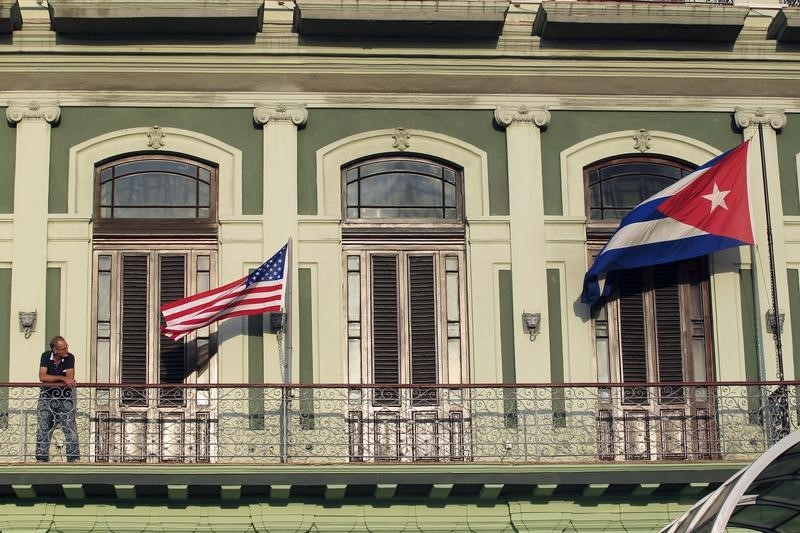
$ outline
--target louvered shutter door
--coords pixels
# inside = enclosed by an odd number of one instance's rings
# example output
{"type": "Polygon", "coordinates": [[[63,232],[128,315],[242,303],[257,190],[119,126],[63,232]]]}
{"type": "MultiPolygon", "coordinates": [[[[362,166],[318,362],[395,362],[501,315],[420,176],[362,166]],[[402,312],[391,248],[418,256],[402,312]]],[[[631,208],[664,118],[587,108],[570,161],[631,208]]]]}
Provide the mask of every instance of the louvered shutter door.
{"type": "Polygon", "coordinates": [[[679,382],[683,381],[681,317],[678,266],[673,264],[671,265],[662,265],[654,268],[655,307],[658,367],[658,379],[662,382],[679,382]]]}
{"type": "MultiPolygon", "coordinates": [[[[185,297],[185,255],[165,255],[160,257],[160,305],[185,297]]],[[[159,374],[160,383],[183,383],[185,375],[185,344],[183,340],[175,341],[160,334],[159,374]]]]}
{"type": "Polygon", "coordinates": [[[375,384],[397,384],[399,380],[399,344],[397,256],[372,256],[372,290],[373,376],[375,384]]]}
{"type": "Polygon", "coordinates": [[[408,264],[409,276],[409,290],[411,338],[411,382],[415,384],[432,384],[437,382],[436,369],[436,325],[434,263],[432,256],[410,256],[408,264]]]}
{"type": "Polygon", "coordinates": [[[147,379],[147,298],[148,287],[147,283],[148,257],[144,255],[123,255],[123,268],[122,291],[123,295],[122,310],[122,328],[121,383],[145,383],[147,379]]]}
{"type": "MultiPolygon", "coordinates": [[[[620,341],[622,372],[622,381],[628,383],[640,383],[647,382],[647,349],[646,345],[644,305],[642,289],[642,275],[641,270],[631,270],[618,273],[620,330],[620,341]]],[[[629,403],[647,403],[647,392],[645,388],[624,388],[624,402],[629,403]]]]}

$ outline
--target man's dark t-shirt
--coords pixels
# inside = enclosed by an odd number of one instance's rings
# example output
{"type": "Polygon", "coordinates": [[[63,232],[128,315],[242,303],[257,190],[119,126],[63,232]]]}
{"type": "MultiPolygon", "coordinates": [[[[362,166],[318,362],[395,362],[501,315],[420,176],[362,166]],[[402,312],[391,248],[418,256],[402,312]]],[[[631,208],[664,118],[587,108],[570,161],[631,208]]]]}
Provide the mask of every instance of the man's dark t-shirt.
{"type": "MultiPolygon", "coordinates": [[[[40,367],[46,367],[48,375],[57,376],[65,376],[67,370],[74,368],[75,360],[74,355],[70,353],[66,357],[61,360],[60,364],[56,365],[55,358],[51,351],[47,351],[42,354],[40,362],[40,367]]],[[[72,398],[72,389],[68,387],[51,386],[49,387],[42,387],[42,397],[49,398],[72,398]]]]}

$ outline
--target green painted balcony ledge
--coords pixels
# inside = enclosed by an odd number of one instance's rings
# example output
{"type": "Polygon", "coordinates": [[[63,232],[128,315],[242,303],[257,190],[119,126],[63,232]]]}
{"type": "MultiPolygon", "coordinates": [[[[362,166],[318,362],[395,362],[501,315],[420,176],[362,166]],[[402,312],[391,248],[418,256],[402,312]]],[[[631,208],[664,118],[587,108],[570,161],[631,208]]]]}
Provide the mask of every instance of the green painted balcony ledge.
{"type": "Polygon", "coordinates": [[[0,34],[8,34],[22,27],[22,20],[20,8],[17,0],[0,0],[0,34]]]}
{"type": "Polygon", "coordinates": [[[294,31],[305,36],[358,37],[396,37],[430,39],[450,38],[461,39],[480,39],[497,38],[502,31],[509,4],[507,0],[451,0],[444,2],[432,0],[394,0],[390,2],[382,0],[295,0],[294,31]]]}
{"type": "Polygon", "coordinates": [[[545,1],[540,4],[533,26],[533,34],[546,39],[583,40],[638,40],[733,43],[737,39],[750,8],[721,4],[691,3],[613,2],[577,2],[545,1]]]}
{"type": "Polygon", "coordinates": [[[48,5],[53,30],[60,33],[73,34],[180,34],[207,35],[234,34],[256,34],[262,28],[264,0],[217,0],[213,2],[198,2],[194,0],[138,0],[134,2],[127,0],[49,0],[48,5]]]}
{"type": "Polygon", "coordinates": [[[99,494],[124,499],[159,496],[163,499],[184,499],[191,496],[212,499],[239,499],[248,495],[284,499],[316,497],[331,500],[359,498],[376,499],[440,499],[452,496],[493,500],[514,494],[543,498],[566,492],[572,497],[596,499],[607,493],[623,494],[627,497],[669,496],[674,498],[693,497],[716,487],[748,463],[709,461],[703,462],[658,463],[525,465],[515,464],[493,465],[426,464],[356,465],[189,465],[105,464],[83,463],[69,465],[56,463],[0,466],[0,495],[22,499],[49,497],[72,499],[97,499],[99,494]],[[350,487],[358,487],[356,497],[350,487]]]}

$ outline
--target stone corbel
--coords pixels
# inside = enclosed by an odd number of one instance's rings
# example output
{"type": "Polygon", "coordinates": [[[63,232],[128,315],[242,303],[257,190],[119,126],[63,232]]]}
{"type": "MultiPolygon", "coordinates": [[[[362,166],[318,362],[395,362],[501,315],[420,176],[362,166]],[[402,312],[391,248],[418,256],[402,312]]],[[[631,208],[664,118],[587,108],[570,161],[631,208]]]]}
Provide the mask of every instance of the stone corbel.
{"type": "Polygon", "coordinates": [[[739,107],[735,109],[734,115],[736,124],[740,128],[745,129],[752,126],[767,125],[774,130],[782,129],[786,125],[787,119],[785,112],[782,110],[758,108],[754,109],[748,109],[739,107]]]}
{"type": "Polygon", "coordinates": [[[269,123],[291,123],[298,127],[303,125],[307,122],[308,116],[308,109],[304,106],[290,107],[284,104],[280,104],[273,106],[259,106],[254,109],[253,115],[256,123],[263,126],[269,123]]]}
{"type": "Polygon", "coordinates": [[[60,118],[60,107],[52,103],[41,103],[34,101],[25,104],[10,104],[6,110],[6,114],[8,122],[14,124],[26,120],[43,120],[51,124],[57,123],[60,118]]]}
{"type": "Polygon", "coordinates": [[[549,123],[551,119],[551,115],[549,111],[543,108],[531,109],[524,105],[517,107],[499,107],[495,109],[494,116],[496,122],[505,129],[514,124],[523,124],[534,125],[540,128],[546,127],[549,123]]]}

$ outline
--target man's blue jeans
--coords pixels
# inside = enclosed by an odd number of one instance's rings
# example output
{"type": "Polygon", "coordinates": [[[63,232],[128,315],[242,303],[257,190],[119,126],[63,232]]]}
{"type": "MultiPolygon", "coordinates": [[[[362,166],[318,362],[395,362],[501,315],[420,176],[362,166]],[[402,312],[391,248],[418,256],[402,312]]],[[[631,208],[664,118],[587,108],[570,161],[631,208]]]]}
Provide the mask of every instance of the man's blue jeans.
{"type": "Polygon", "coordinates": [[[64,434],[66,444],[67,461],[72,462],[80,459],[80,454],[76,422],[76,400],[71,398],[47,397],[43,395],[39,397],[37,409],[38,415],[38,423],[36,439],[36,461],[48,461],[51,438],[57,422],[64,434]]]}

